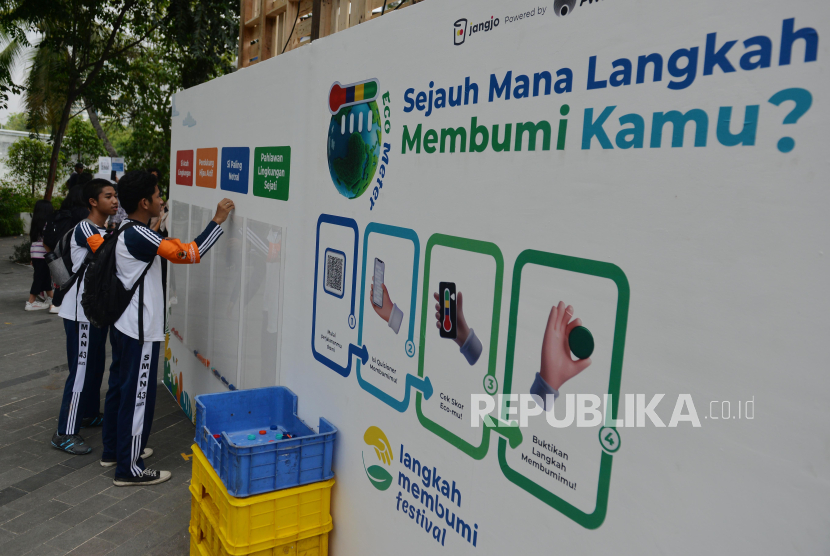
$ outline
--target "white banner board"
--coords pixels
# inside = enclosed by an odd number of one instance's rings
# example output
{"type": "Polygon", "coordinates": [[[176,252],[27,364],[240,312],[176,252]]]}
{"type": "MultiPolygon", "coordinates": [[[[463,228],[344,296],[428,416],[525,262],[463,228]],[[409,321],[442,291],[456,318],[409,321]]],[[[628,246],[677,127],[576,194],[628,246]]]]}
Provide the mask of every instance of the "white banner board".
{"type": "Polygon", "coordinates": [[[601,2],[558,0],[552,4],[432,0],[357,27],[176,95],[171,156],[172,236],[191,239],[203,229],[222,196],[237,204],[222,238],[199,266],[172,266],[169,281],[170,333],[166,349],[165,382],[191,417],[196,394],[280,384],[299,394],[301,417],[313,424],[322,415],[337,426],[332,554],[573,554],[826,553],[830,547],[830,465],[825,338],[830,331],[827,251],[830,160],[821,130],[830,124],[826,105],[829,7],[823,2],[601,2]],[[538,407],[528,395],[557,391],[552,410],[538,407]],[[492,419],[476,423],[477,409],[489,407],[492,419]]]}

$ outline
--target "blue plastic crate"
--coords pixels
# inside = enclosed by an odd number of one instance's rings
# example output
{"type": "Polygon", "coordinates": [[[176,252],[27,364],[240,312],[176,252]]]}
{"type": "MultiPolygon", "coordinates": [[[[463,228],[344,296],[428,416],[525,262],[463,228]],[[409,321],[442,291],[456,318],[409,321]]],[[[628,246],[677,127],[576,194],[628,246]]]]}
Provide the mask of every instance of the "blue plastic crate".
{"type": "Polygon", "coordinates": [[[332,465],[333,447],[337,429],[321,416],[317,434],[297,416],[298,397],[287,387],[268,387],[259,389],[241,390],[196,396],[196,442],[220,477],[231,496],[244,497],[329,479],[333,477],[332,465]],[[291,433],[293,438],[276,439],[278,433],[291,433]]]}

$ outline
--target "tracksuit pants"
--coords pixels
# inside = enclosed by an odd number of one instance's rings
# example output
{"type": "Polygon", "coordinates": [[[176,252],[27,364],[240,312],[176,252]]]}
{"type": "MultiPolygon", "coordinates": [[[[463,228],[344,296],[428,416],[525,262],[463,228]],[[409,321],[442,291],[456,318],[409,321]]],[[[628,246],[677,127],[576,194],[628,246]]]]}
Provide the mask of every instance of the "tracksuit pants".
{"type": "Polygon", "coordinates": [[[105,403],[104,427],[102,432],[103,448],[102,460],[117,462],[115,476],[123,478],[141,475],[145,467],[140,455],[146,446],[152,424],[156,397],[158,362],[161,342],[141,342],[122,333],[113,327],[111,333],[114,339],[114,352],[118,352],[118,361],[114,360],[110,369],[109,386],[105,403]]]}
{"type": "Polygon", "coordinates": [[[66,336],[66,344],[69,373],[65,385],[59,417],[58,434],[78,434],[82,419],[99,415],[100,405],[100,387],[102,382],[106,355],[105,348],[108,330],[95,327],[88,323],[63,319],[66,336]]]}

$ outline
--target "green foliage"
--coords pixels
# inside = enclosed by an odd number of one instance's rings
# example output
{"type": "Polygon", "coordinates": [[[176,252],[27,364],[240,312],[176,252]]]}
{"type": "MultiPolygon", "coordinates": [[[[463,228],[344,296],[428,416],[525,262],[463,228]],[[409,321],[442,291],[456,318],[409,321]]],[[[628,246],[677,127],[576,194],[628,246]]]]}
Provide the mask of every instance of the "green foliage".
{"type": "Polygon", "coordinates": [[[27,193],[34,196],[45,187],[49,168],[49,163],[52,150],[51,146],[37,139],[25,138],[20,138],[10,145],[7,156],[5,157],[4,162],[8,168],[7,183],[17,191],[21,193],[27,193]]]}
{"type": "Polygon", "coordinates": [[[6,123],[3,127],[5,129],[17,131],[29,131],[27,120],[25,113],[10,113],[6,123]]]}
{"type": "Polygon", "coordinates": [[[12,262],[16,262],[22,264],[31,264],[31,240],[26,235],[24,241],[19,245],[13,247],[13,254],[8,257],[12,262]]]}
{"type": "Polygon", "coordinates": [[[62,144],[62,149],[64,156],[67,171],[71,172],[75,163],[79,161],[87,167],[92,167],[97,164],[97,157],[108,155],[95,130],[90,122],[79,117],[74,117],[67,127],[66,136],[62,144]]]}
{"type": "Polygon", "coordinates": [[[124,115],[127,122],[127,126],[121,125],[118,129],[124,142],[118,147],[118,151],[124,158],[128,169],[144,169],[155,167],[160,170],[159,185],[163,193],[168,191],[169,175],[169,157],[171,141],[171,101],[173,92],[179,82],[177,67],[169,58],[167,49],[159,47],[145,49],[125,67],[125,86],[117,100],[117,111],[124,115]]]}
{"type": "Polygon", "coordinates": [[[180,74],[181,86],[186,89],[195,86],[211,79],[234,71],[233,62],[239,35],[239,7],[237,3],[220,0],[169,0],[167,26],[163,31],[165,42],[171,46],[171,56],[176,59],[180,74]]]}
{"type": "Polygon", "coordinates": [[[33,203],[26,208],[25,197],[8,188],[0,188],[0,236],[20,235],[24,232],[23,227],[23,223],[19,216],[19,212],[26,212],[30,210],[33,203]]]}
{"type": "MultiPolygon", "coordinates": [[[[67,128],[72,114],[91,106],[98,114],[110,141],[130,169],[156,167],[161,170],[160,186],[167,191],[170,144],[171,102],[175,91],[191,87],[233,71],[239,31],[238,3],[221,0],[0,0],[0,43],[6,45],[0,53],[0,108],[3,103],[3,88],[13,87],[10,70],[26,47],[34,46],[34,55],[26,80],[27,128],[52,129],[55,147],[53,158],[62,150],[67,160],[93,152],[92,141],[86,146],[61,146],[66,136],[72,137],[73,131],[67,128]],[[30,46],[28,37],[37,37],[30,46]]],[[[51,185],[47,185],[46,197],[51,196],[51,185]]]]}
{"type": "Polygon", "coordinates": [[[123,144],[116,144],[116,135],[109,136],[130,169],[159,168],[159,185],[165,195],[169,190],[169,160],[171,145],[171,104],[175,91],[194,86],[235,70],[233,63],[237,47],[239,25],[238,6],[225,0],[170,0],[163,23],[153,34],[148,45],[142,45],[137,55],[119,60],[124,79],[112,113],[124,119],[111,127],[118,129],[124,139],[123,144]]]}

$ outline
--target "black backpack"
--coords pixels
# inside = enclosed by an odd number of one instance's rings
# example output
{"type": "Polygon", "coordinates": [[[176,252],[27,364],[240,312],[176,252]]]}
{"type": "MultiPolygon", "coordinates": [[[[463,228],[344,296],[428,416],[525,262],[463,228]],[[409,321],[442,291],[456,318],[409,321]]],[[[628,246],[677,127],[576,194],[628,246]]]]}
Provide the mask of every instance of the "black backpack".
{"type": "Polygon", "coordinates": [[[105,237],[104,242],[96,251],[88,266],[84,280],[84,291],[81,301],[85,314],[91,324],[99,328],[105,328],[117,321],[129,305],[135,292],[139,289],[139,308],[138,326],[140,336],[139,340],[143,342],[143,281],[153,261],[149,263],[131,289],[126,289],[116,274],[116,250],[118,238],[125,230],[135,225],[137,222],[129,222],[105,237]]]}

